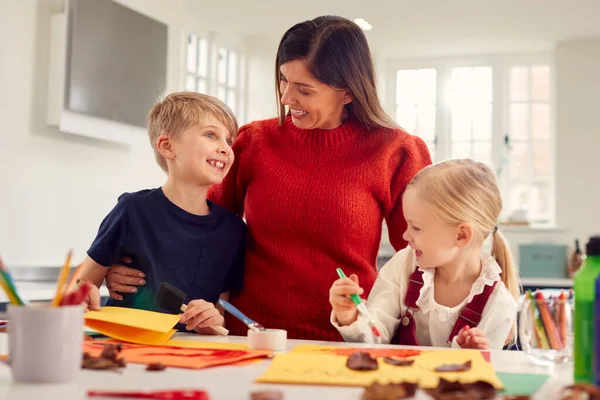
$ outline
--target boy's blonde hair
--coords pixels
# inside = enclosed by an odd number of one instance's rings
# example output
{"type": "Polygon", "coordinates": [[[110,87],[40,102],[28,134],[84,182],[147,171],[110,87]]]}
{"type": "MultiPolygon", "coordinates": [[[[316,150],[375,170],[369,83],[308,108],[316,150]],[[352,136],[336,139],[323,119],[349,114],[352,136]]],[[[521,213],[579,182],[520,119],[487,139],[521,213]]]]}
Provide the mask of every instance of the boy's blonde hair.
{"type": "Polygon", "coordinates": [[[214,97],[195,92],[177,92],[170,94],[152,108],[148,116],[148,132],[150,142],[155,154],[156,161],[164,171],[168,172],[166,160],[161,156],[156,147],[157,139],[162,135],[177,137],[193,125],[205,123],[207,117],[212,116],[222,123],[230,133],[232,138],[236,136],[238,129],[236,117],[228,106],[221,101],[214,97]]]}
{"type": "Polygon", "coordinates": [[[467,223],[472,226],[476,238],[481,244],[491,233],[493,242],[491,254],[502,269],[502,280],[508,290],[517,301],[521,291],[519,283],[518,271],[508,244],[503,235],[497,228],[497,222],[503,206],[501,196],[494,173],[489,167],[484,164],[468,159],[462,160],[449,160],[426,167],[417,174],[409,184],[417,188],[419,197],[430,210],[443,221],[452,224],[467,223]]]}

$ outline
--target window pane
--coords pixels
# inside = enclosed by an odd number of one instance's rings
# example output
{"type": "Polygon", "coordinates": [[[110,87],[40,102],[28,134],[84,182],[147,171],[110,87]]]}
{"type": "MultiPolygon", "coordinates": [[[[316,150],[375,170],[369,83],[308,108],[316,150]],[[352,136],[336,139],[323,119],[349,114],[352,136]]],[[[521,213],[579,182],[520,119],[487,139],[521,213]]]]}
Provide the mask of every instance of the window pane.
{"type": "Polygon", "coordinates": [[[476,161],[484,163],[491,166],[491,142],[475,142],[472,146],[472,158],[476,161]]]}
{"type": "Polygon", "coordinates": [[[197,45],[197,37],[195,34],[191,34],[188,36],[187,55],[187,70],[190,72],[196,72],[197,66],[197,51],[196,53],[197,45]]]}
{"type": "Polygon", "coordinates": [[[200,39],[198,45],[198,51],[199,49],[198,55],[199,59],[198,74],[202,76],[208,76],[208,60],[209,56],[208,49],[208,43],[206,39],[200,39]]]}
{"type": "Polygon", "coordinates": [[[414,133],[423,139],[423,140],[432,142],[435,138],[435,126],[436,110],[435,106],[419,106],[417,110],[417,115],[416,128],[414,133]]]}
{"type": "Polygon", "coordinates": [[[534,177],[539,178],[548,178],[550,173],[550,146],[548,141],[532,141],[533,165],[533,173],[534,177]]]}
{"type": "Polygon", "coordinates": [[[545,183],[540,184],[536,184],[532,186],[531,195],[530,215],[532,220],[537,220],[540,222],[547,222],[549,218],[550,206],[550,196],[549,185],[545,183]]]}
{"type": "Polygon", "coordinates": [[[546,66],[533,66],[531,69],[531,73],[532,83],[531,92],[533,100],[542,101],[547,101],[549,98],[550,85],[549,70],[549,66],[545,65],[546,66]]]}
{"type": "Polygon", "coordinates": [[[231,51],[229,54],[228,68],[227,81],[228,86],[232,87],[236,87],[237,85],[237,53],[231,51]]]}
{"type": "Polygon", "coordinates": [[[430,105],[436,103],[436,69],[421,69],[417,70],[416,83],[416,98],[417,104],[421,105],[426,104],[430,105]]]}
{"type": "Polygon", "coordinates": [[[474,97],[474,86],[472,76],[473,68],[467,67],[457,67],[452,69],[452,73],[448,96],[448,101],[453,105],[460,103],[469,103],[473,101],[474,97]]]}
{"type": "Polygon", "coordinates": [[[198,87],[197,91],[200,93],[207,94],[207,84],[206,80],[202,79],[198,79],[198,87]]]}
{"type": "Polygon", "coordinates": [[[454,142],[452,145],[452,158],[471,158],[471,143],[469,142],[454,142]]]}
{"type": "Polygon", "coordinates": [[[225,102],[226,100],[226,91],[225,87],[221,86],[218,86],[217,91],[217,98],[222,101],[225,102]]]}
{"type": "Polygon", "coordinates": [[[532,113],[532,139],[548,139],[550,135],[549,128],[549,106],[546,104],[533,104],[531,109],[532,113]]]}
{"type": "Polygon", "coordinates": [[[219,47],[217,55],[217,79],[218,83],[226,83],[227,75],[226,77],[227,71],[227,50],[223,47],[219,47]]]}
{"type": "Polygon", "coordinates": [[[414,105],[416,102],[415,88],[416,74],[416,70],[397,70],[396,85],[396,104],[409,104],[414,105]]]}
{"type": "Polygon", "coordinates": [[[245,90],[246,86],[246,56],[242,53],[240,56],[239,62],[240,66],[239,68],[240,72],[239,71],[240,78],[240,82],[239,87],[242,91],[245,90]]]}
{"type": "Polygon", "coordinates": [[[196,78],[193,76],[187,76],[186,81],[186,90],[195,92],[197,90],[196,83],[196,78]]]}
{"type": "Polygon", "coordinates": [[[226,104],[230,107],[234,114],[236,113],[237,106],[236,101],[237,101],[236,96],[236,91],[234,90],[229,89],[227,92],[227,99],[226,104]]]}
{"type": "Polygon", "coordinates": [[[471,139],[472,120],[471,119],[471,110],[472,108],[470,104],[460,103],[455,103],[452,107],[452,112],[451,119],[452,117],[451,133],[452,141],[470,141],[471,139]]]}
{"type": "Polygon", "coordinates": [[[473,100],[479,102],[492,102],[492,67],[477,67],[473,69],[471,84],[473,87],[473,100]]]}
{"type": "Polygon", "coordinates": [[[527,140],[529,137],[529,106],[526,104],[512,104],[510,107],[510,138],[515,141],[522,140],[527,140]]]}
{"type": "Polygon", "coordinates": [[[434,162],[438,161],[436,159],[435,145],[434,142],[426,142],[432,161],[434,162]]]}
{"type": "Polygon", "coordinates": [[[516,183],[511,186],[509,193],[509,215],[516,210],[529,210],[530,194],[530,185],[523,183],[516,183]]]}
{"type": "Polygon", "coordinates": [[[509,156],[510,170],[510,180],[523,180],[529,178],[529,170],[530,162],[531,158],[529,152],[529,146],[527,142],[512,142],[509,156]]]}
{"type": "Polygon", "coordinates": [[[399,105],[396,109],[396,120],[399,125],[405,130],[409,133],[414,134],[416,126],[416,106],[399,105]]]}
{"type": "Polygon", "coordinates": [[[529,100],[529,68],[525,67],[512,67],[510,75],[510,97],[511,101],[525,101],[529,100]]]}
{"type": "Polygon", "coordinates": [[[473,113],[473,130],[472,135],[474,140],[481,140],[479,141],[491,140],[492,134],[492,108],[491,104],[485,105],[476,106],[473,113]]]}

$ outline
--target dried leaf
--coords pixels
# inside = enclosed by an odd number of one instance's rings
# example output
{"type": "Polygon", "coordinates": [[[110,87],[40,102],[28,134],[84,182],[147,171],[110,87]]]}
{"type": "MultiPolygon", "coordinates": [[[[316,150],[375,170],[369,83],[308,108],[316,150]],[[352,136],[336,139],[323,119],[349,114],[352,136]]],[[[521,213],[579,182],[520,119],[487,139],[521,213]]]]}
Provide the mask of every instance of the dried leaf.
{"type": "Polygon", "coordinates": [[[412,397],[416,394],[417,384],[405,382],[403,383],[396,383],[382,384],[375,382],[365,388],[361,400],[398,400],[412,397]]]}
{"type": "Polygon", "coordinates": [[[166,369],[166,366],[161,363],[151,363],[147,365],[146,370],[147,371],[162,371],[166,369]]]}
{"type": "Polygon", "coordinates": [[[89,353],[85,352],[82,357],[82,369],[105,370],[123,368],[127,365],[123,358],[117,358],[121,350],[121,346],[119,345],[108,344],[104,346],[104,349],[99,357],[92,357],[89,353]]]}
{"type": "Polygon", "coordinates": [[[438,387],[434,389],[428,389],[427,393],[436,400],[471,400],[490,399],[494,398],[496,394],[496,390],[492,384],[484,381],[478,381],[473,383],[465,384],[457,381],[453,382],[443,379],[439,379],[438,387]]]}
{"type": "Polygon", "coordinates": [[[471,369],[472,363],[471,361],[468,361],[463,364],[448,364],[437,367],[435,369],[436,372],[462,372],[467,371],[471,369]]]}
{"type": "Polygon", "coordinates": [[[350,369],[358,371],[370,371],[378,369],[378,364],[376,359],[372,357],[369,353],[359,351],[354,353],[349,356],[347,361],[346,366],[350,369]]]}
{"type": "Polygon", "coordinates": [[[282,400],[284,399],[283,395],[283,392],[279,391],[256,391],[251,393],[251,400],[282,400]]]}
{"type": "Polygon", "coordinates": [[[385,363],[396,366],[412,366],[415,360],[409,360],[401,358],[391,357],[385,357],[383,360],[385,363]]]}
{"type": "Polygon", "coordinates": [[[582,383],[568,386],[564,388],[561,394],[561,400],[576,400],[583,399],[596,400],[600,400],[600,387],[596,386],[592,384],[580,384],[582,383]]]}

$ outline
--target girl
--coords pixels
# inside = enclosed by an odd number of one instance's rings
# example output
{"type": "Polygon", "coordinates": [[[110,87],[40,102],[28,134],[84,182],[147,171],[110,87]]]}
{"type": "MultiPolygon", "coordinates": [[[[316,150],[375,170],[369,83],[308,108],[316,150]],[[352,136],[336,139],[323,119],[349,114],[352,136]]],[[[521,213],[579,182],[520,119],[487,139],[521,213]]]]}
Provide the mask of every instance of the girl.
{"type": "MultiPolygon", "coordinates": [[[[403,237],[409,246],[395,255],[380,271],[366,304],[379,326],[383,343],[487,349],[502,349],[512,329],[514,338],[519,291],[518,274],[508,246],[496,223],[502,208],[502,201],[493,172],[486,165],[469,160],[450,160],[422,169],[409,184],[402,199],[402,207],[408,225],[403,237]],[[485,239],[492,235],[491,255],[482,249],[485,239]]],[[[333,308],[331,321],[347,342],[364,340],[359,325],[363,322],[349,295],[364,293],[355,274],[347,278],[337,280],[330,289],[330,302],[333,308]]]]}

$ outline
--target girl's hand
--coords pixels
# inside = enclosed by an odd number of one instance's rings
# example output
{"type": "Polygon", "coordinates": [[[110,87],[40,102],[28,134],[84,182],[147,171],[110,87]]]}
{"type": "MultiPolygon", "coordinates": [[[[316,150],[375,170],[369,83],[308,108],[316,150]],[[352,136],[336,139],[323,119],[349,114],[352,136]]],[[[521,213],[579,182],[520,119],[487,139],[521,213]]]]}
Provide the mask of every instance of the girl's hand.
{"type": "Polygon", "coordinates": [[[361,295],[364,291],[358,284],[358,278],[354,273],[348,278],[343,278],[335,281],[330,290],[329,300],[336,318],[341,326],[346,326],[351,324],[358,319],[358,312],[355,305],[349,296],[353,294],[361,295]]]}
{"type": "Polygon", "coordinates": [[[484,332],[477,328],[471,328],[468,326],[464,326],[461,330],[457,336],[457,344],[462,348],[467,348],[474,349],[485,350],[489,349],[489,341],[487,337],[484,332]]]}

